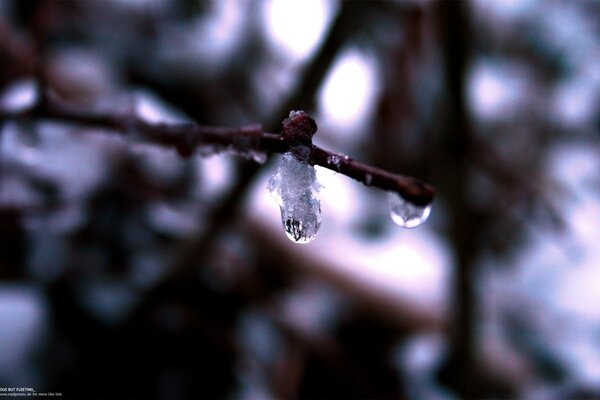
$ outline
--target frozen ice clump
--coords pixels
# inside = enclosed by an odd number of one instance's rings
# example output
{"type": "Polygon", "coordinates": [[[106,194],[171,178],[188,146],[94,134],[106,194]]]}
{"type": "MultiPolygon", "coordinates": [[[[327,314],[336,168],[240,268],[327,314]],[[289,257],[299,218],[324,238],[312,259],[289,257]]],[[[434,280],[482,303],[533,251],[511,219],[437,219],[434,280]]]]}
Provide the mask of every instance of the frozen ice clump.
{"type": "Polygon", "coordinates": [[[303,244],[312,241],[317,234],[321,221],[321,215],[320,202],[318,196],[320,186],[317,181],[314,167],[303,161],[298,160],[293,154],[288,152],[283,157],[277,172],[269,181],[268,190],[280,206],[282,223],[288,238],[294,242],[303,244]]]}

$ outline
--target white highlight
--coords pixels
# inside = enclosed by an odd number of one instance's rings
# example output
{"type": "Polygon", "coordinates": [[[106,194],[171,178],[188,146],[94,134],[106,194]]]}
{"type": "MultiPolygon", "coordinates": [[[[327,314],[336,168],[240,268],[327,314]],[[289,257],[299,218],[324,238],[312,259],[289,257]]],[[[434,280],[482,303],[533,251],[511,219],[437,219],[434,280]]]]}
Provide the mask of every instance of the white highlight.
{"type": "Polygon", "coordinates": [[[32,80],[21,80],[11,85],[0,97],[0,108],[5,111],[14,112],[24,111],[27,108],[32,106],[36,100],[37,96],[35,84],[32,80]]]}
{"type": "Polygon", "coordinates": [[[324,117],[338,125],[350,126],[356,124],[369,113],[375,93],[376,82],[374,61],[355,51],[350,51],[345,53],[340,57],[327,77],[319,95],[319,100],[324,117]]]}
{"type": "Polygon", "coordinates": [[[363,194],[359,191],[360,185],[344,176],[323,167],[317,166],[315,168],[318,180],[323,187],[320,193],[321,199],[322,209],[326,216],[327,220],[336,221],[346,221],[354,219],[358,211],[359,205],[357,198],[363,194]]]}
{"type": "Polygon", "coordinates": [[[32,379],[24,371],[31,367],[30,358],[36,347],[41,345],[43,337],[46,318],[46,310],[44,304],[44,300],[38,291],[26,286],[5,284],[0,287],[0,321],[2,321],[2,329],[0,329],[0,354],[2,354],[2,363],[0,363],[0,380],[7,382],[22,380],[24,382],[26,378],[32,379]]]}
{"type": "Polygon", "coordinates": [[[165,102],[159,97],[150,91],[142,90],[138,90],[132,94],[132,105],[135,109],[135,112],[138,117],[149,123],[176,123],[189,122],[189,118],[186,117],[180,112],[165,102]]]}
{"type": "Polygon", "coordinates": [[[557,116],[562,122],[568,125],[584,125],[592,122],[596,112],[597,94],[597,85],[589,79],[574,79],[558,86],[552,103],[554,110],[553,114],[557,116]]]}
{"type": "Polygon", "coordinates": [[[474,5],[478,8],[486,11],[496,17],[505,20],[517,19],[527,14],[534,7],[536,2],[529,0],[477,0],[474,5]]]}
{"type": "Polygon", "coordinates": [[[304,58],[308,56],[318,44],[324,32],[332,11],[331,3],[323,0],[288,1],[282,0],[273,0],[266,4],[265,16],[268,33],[273,42],[279,46],[292,56],[298,58],[304,58]]]}
{"type": "Polygon", "coordinates": [[[477,116],[484,119],[500,118],[515,111],[519,101],[522,99],[524,91],[526,90],[525,77],[522,70],[513,65],[503,65],[498,63],[486,61],[480,61],[474,67],[469,77],[468,89],[469,101],[472,108],[477,116]]]}

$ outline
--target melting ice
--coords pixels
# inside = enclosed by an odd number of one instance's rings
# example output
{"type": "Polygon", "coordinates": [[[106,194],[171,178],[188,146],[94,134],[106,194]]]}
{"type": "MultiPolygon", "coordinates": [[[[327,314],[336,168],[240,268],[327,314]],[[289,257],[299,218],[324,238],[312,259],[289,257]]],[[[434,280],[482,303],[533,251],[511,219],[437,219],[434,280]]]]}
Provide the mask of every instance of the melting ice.
{"type": "Polygon", "coordinates": [[[404,198],[399,194],[395,192],[388,192],[388,199],[390,210],[390,214],[393,221],[398,225],[405,228],[412,228],[421,225],[428,217],[431,211],[431,203],[423,206],[415,205],[404,198]]]}
{"type": "Polygon", "coordinates": [[[321,218],[320,202],[318,196],[320,186],[317,181],[314,167],[303,161],[298,160],[295,156],[288,152],[283,156],[277,172],[270,180],[268,188],[271,194],[280,206],[282,223],[288,238],[296,243],[307,243],[314,239],[320,226],[321,218]]]}

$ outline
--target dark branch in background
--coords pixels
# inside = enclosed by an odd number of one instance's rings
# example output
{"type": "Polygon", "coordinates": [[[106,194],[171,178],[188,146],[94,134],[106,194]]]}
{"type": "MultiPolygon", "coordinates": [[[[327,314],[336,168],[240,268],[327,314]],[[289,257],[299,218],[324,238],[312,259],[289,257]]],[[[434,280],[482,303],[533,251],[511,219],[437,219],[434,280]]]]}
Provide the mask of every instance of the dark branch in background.
{"type": "Polygon", "coordinates": [[[452,295],[454,304],[449,353],[439,373],[440,380],[454,389],[461,398],[473,399],[483,397],[481,394],[485,387],[482,383],[480,372],[476,367],[476,334],[477,294],[475,289],[476,263],[477,251],[473,243],[474,238],[479,238],[481,231],[481,219],[477,213],[470,205],[467,181],[469,168],[468,160],[473,151],[473,134],[467,110],[465,95],[466,71],[470,55],[469,12],[467,4],[462,2],[449,2],[440,0],[436,5],[444,60],[444,71],[448,105],[445,120],[445,146],[447,151],[441,165],[445,165],[451,178],[444,181],[452,187],[447,187],[451,222],[450,226],[456,261],[456,276],[453,282],[452,295]]]}
{"type": "MultiPolygon", "coordinates": [[[[134,140],[174,148],[184,157],[188,157],[197,151],[201,154],[231,150],[244,154],[253,152],[270,153],[285,153],[297,145],[299,140],[310,149],[308,162],[343,174],[367,185],[384,190],[397,192],[409,201],[417,205],[426,205],[433,201],[435,191],[431,186],[415,178],[394,174],[356,161],[344,155],[334,153],[313,145],[311,140],[313,132],[308,139],[299,139],[305,132],[296,125],[284,125],[283,135],[262,132],[260,125],[238,128],[214,127],[188,123],[171,124],[161,123],[149,123],[132,114],[100,114],[74,107],[58,100],[55,96],[39,96],[44,100],[30,109],[16,114],[0,114],[0,120],[12,118],[25,118],[49,120],[67,123],[81,124],[89,127],[105,129],[123,136],[132,136],[134,140]]],[[[300,117],[293,119],[294,123],[301,124],[309,120],[313,125],[316,133],[316,123],[303,112],[300,117]]]]}

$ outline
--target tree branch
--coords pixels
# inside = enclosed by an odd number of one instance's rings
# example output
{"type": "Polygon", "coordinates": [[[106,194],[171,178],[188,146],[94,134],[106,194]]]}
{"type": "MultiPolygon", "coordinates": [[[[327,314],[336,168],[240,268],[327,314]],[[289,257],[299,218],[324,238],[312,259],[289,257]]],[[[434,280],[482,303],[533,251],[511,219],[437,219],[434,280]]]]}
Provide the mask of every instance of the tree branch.
{"type": "MultiPolygon", "coordinates": [[[[62,101],[51,94],[43,97],[44,101],[35,104],[32,108],[16,113],[0,112],[0,121],[11,119],[32,119],[49,120],[64,123],[77,124],[104,129],[123,136],[130,136],[137,140],[169,148],[175,148],[181,156],[188,157],[197,152],[204,155],[225,151],[233,151],[243,155],[256,153],[286,153],[299,144],[307,147],[309,151],[306,161],[313,165],[321,166],[352,178],[366,185],[389,191],[396,191],[409,201],[417,205],[426,205],[433,201],[435,190],[429,185],[416,178],[392,173],[354,160],[345,155],[332,152],[313,145],[311,139],[316,129],[316,123],[302,111],[303,124],[312,121],[315,130],[307,138],[300,140],[297,135],[306,134],[296,128],[292,133],[285,125],[282,135],[264,132],[260,124],[237,128],[205,126],[193,123],[149,123],[131,113],[118,114],[98,113],[73,106],[62,101]]],[[[313,129],[312,124],[308,129],[313,129]]],[[[307,125],[302,128],[307,129],[307,125]]]]}

